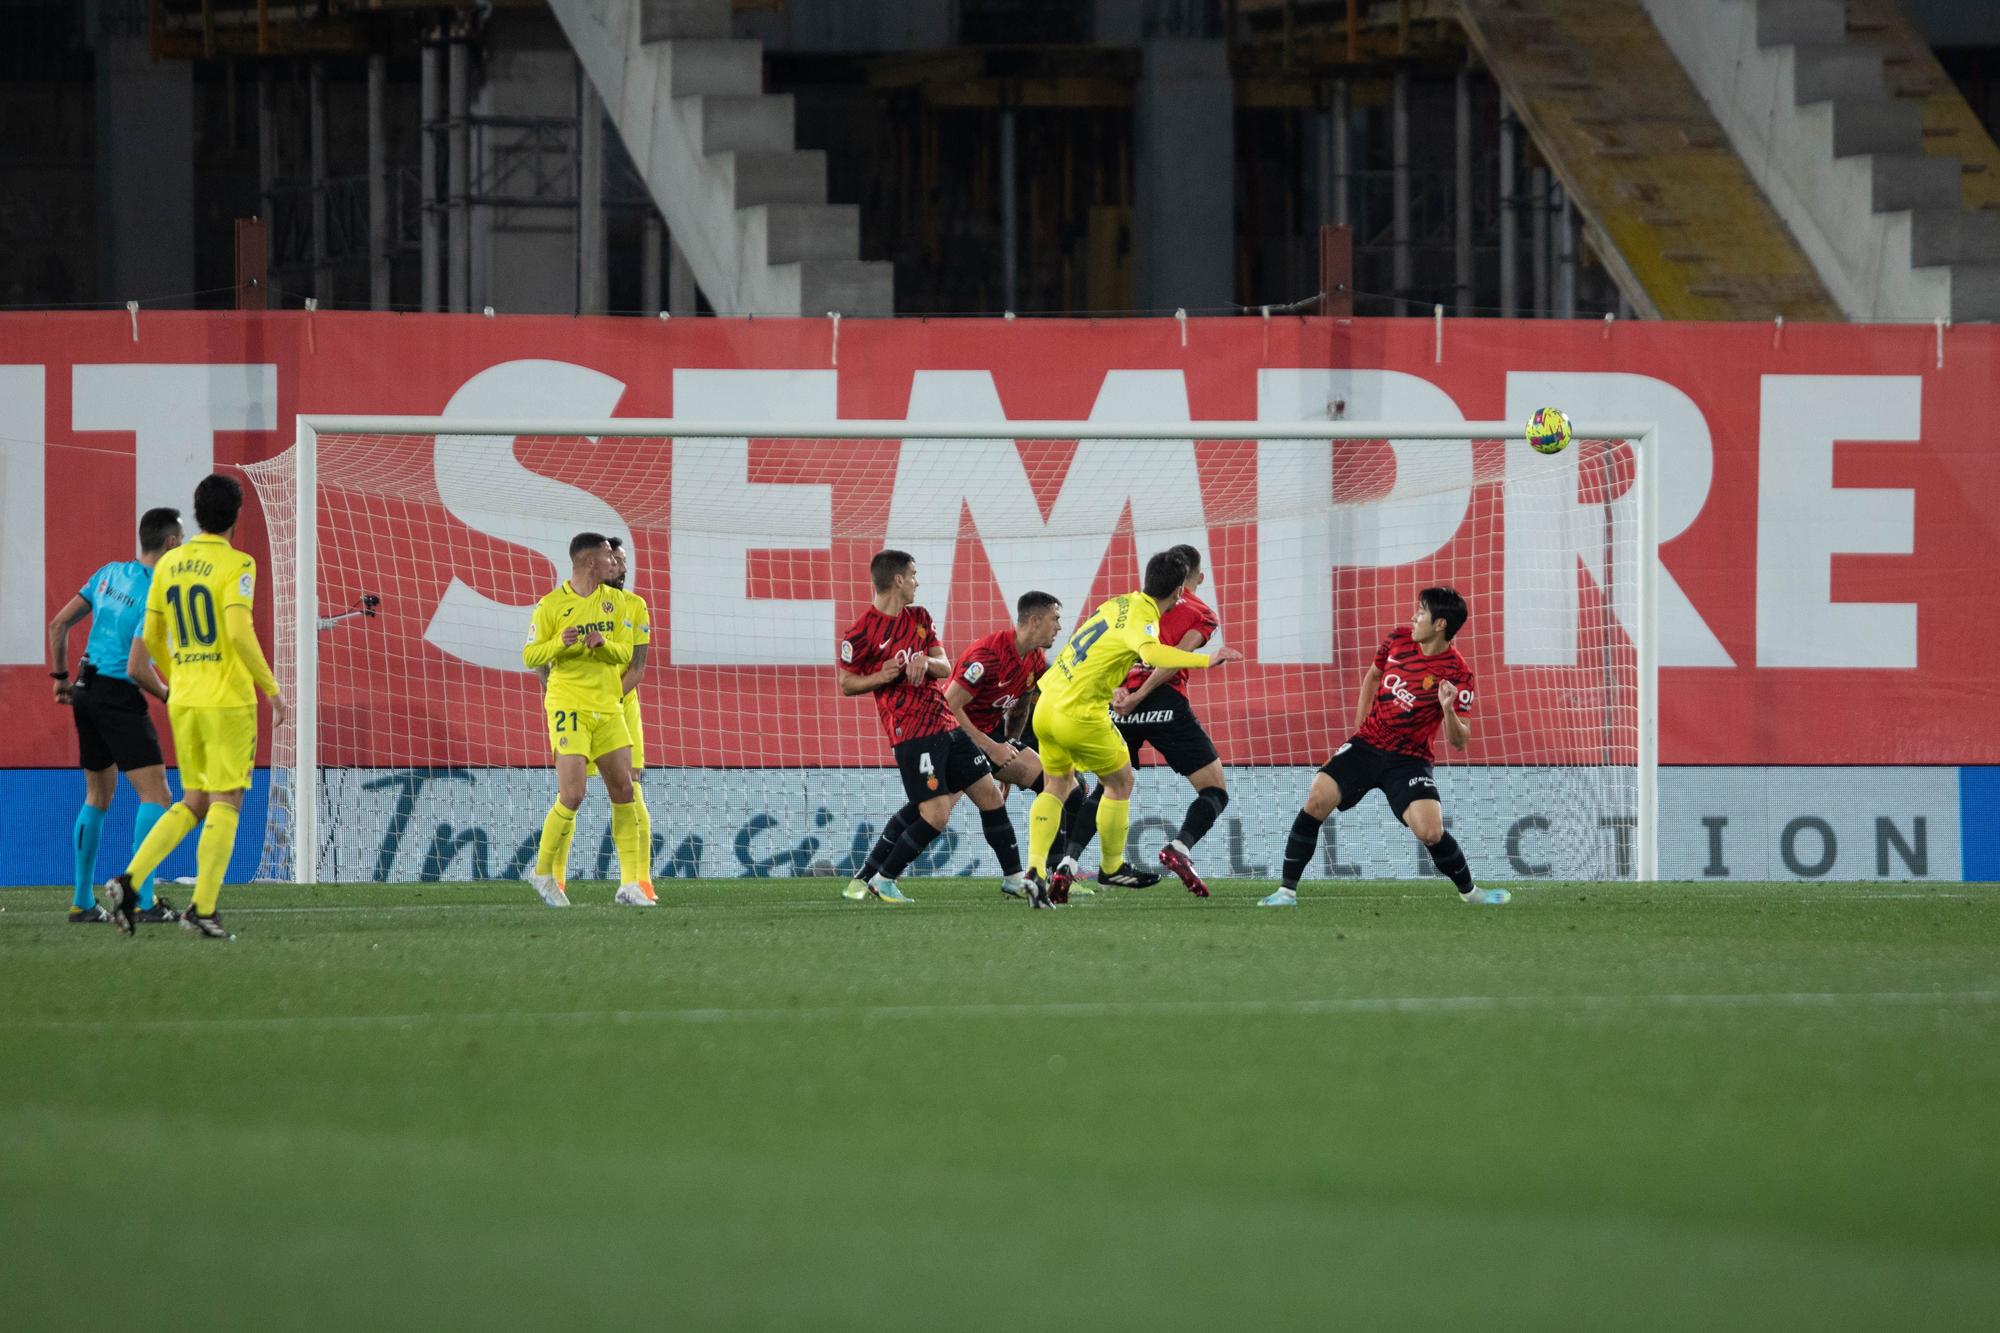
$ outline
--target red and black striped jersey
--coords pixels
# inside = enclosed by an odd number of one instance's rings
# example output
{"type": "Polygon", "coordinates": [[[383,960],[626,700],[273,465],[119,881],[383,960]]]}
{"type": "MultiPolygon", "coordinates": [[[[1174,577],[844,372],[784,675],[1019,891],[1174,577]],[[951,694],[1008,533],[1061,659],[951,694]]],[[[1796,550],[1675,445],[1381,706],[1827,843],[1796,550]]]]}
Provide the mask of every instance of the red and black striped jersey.
{"type": "MultiPolygon", "coordinates": [[[[1201,651],[1219,627],[1219,619],[1214,611],[1197,597],[1183,591],[1179,600],[1160,617],[1158,641],[1170,647],[1182,647],[1181,641],[1190,630],[1198,630],[1203,638],[1188,651],[1201,651]]],[[[1144,684],[1154,669],[1142,662],[1135,663],[1122,686],[1128,690],[1136,690],[1144,684]]],[[[1176,688],[1187,673],[1177,670],[1162,686],[1176,688]]]]}
{"type": "MultiPolygon", "coordinates": [[[[838,665],[856,675],[869,675],[891,663],[904,664],[913,656],[928,656],[932,645],[938,642],[932,618],[925,609],[911,605],[895,616],[886,616],[870,604],[842,638],[838,650],[838,665]]],[[[940,680],[928,677],[915,684],[901,678],[872,693],[882,725],[891,745],[953,729],[957,725],[945,701],[940,680]]]]}
{"type": "Polygon", "coordinates": [[[1437,695],[1440,682],[1451,681],[1458,689],[1453,709],[1461,716],[1470,716],[1474,701],[1474,675],[1468,664],[1448,642],[1439,654],[1425,655],[1413,639],[1408,626],[1400,626],[1384,640],[1375,657],[1375,667],[1383,673],[1377,694],[1358,734],[1359,740],[1380,750],[1431,760],[1434,737],[1442,724],[1443,711],[1437,695]]]}
{"type": "Polygon", "coordinates": [[[1046,656],[1036,649],[1023,656],[1017,649],[1017,631],[1009,626],[977,640],[958,660],[949,681],[962,685],[972,696],[964,711],[975,727],[990,734],[1003,723],[1009,710],[1016,707],[1047,668],[1046,656]]]}

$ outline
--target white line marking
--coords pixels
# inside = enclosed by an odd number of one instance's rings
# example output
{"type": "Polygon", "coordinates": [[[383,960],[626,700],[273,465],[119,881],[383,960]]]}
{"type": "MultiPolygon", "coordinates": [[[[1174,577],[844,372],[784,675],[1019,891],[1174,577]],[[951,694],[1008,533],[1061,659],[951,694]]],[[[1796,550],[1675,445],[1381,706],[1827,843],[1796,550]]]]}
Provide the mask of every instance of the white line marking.
{"type": "Polygon", "coordinates": [[[622,1025],[648,1023],[689,1025],[858,1022],[862,1024],[950,1019],[1107,1019],[1439,1015],[1471,1013],[1593,1011],[1651,1008],[1696,1010],[1777,1008],[1826,1009],[1845,1007],[1949,1008],[2000,1005],[2000,991],[1951,992],[1820,992],[1786,993],[1385,996],[1284,1000],[1103,1001],[947,1004],[510,1012],[435,1012],[393,1015],[195,1016],[110,1022],[74,1019],[9,1021],[10,1030],[103,1032],[359,1030],[427,1027],[458,1023],[622,1025]]]}

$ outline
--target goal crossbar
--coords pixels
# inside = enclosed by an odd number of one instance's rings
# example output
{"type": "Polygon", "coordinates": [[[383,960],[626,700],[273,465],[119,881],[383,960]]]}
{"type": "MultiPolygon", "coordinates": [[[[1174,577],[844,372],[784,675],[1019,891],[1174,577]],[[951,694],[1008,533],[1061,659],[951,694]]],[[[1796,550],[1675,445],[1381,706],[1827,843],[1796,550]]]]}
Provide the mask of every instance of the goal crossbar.
{"type": "MultiPolygon", "coordinates": [[[[318,773],[315,719],[318,701],[316,506],[316,439],[323,434],[410,434],[434,436],[521,436],[719,439],[932,440],[1110,440],[1269,441],[1474,440],[1511,439],[1521,428],[1505,421],[1184,421],[1021,420],[958,422],[858,419],[736,422],[657,418],[462,419],[405,415],[301,415],[296,418],[295,483],[304,502],[296,536],[298,566],[294,625],[297,679],[293,686],[296,745],[293,781],[303,798],[294,800],[292,869],[297,883],[318,882],[318,811],[312,788],[318,773]]],[[[1658,642],[1660,443],[1657,423],[1583,420],[1572,424],[1575,439],[1628,440],[1635,448],[1640,625],[1636,629],[1637,803],[1633,869],[1642,882],[1658,879],[1658,642]]]]}

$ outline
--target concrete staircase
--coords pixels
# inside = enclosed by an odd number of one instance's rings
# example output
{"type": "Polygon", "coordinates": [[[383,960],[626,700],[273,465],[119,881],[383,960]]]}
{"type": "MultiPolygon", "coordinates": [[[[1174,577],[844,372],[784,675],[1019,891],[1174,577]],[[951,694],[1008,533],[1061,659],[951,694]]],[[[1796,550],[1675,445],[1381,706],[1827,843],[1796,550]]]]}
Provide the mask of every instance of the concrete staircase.
{"type": "Polygon", "coordinates": [[[1808,258],[1769,202],[1636,0],[1460,0],[1458,15],[1468,37],[1587,225],[1586,236],[1634,309],[1645,317],[1691,320],[1840,320],[1841,313],[1808,258]]]}
{"type": "MultiPolygon", "coordinates": [[[[1642,0],[1653,22],[1705,99],[1773,207],[1791,229],[1847,317],[1854,320],[1932,318],[2000,319],[2000,212],[1966,207],[1965,162],[1955,152],[1927,150],[1926,112],[1915,97],[1898,96],[1885,75],[1885,46],[1849,29],[1846,0],[1642,0]]],[[[1939,75],[1942,86],[1927,87],[1925,95],[1962,102],[1939,75]]]]}
{"type": "Polygon", "coordinates": [[[730,0],[551,0],[550,6],[589,76],[710,306],[718,313],[819,316],[829,313],[874,316],[893,314],[893,267],[888,263],[861,260],[858,206],[828,204],[826,154],[794,148],[794,99],[762,92],[762,43],[730,36],[730,0]]]}

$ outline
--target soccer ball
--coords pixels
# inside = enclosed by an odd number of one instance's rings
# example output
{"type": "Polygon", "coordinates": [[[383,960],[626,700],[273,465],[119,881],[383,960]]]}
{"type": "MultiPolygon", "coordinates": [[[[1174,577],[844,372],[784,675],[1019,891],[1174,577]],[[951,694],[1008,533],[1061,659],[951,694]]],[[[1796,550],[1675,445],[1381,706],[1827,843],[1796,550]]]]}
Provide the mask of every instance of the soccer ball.
{"type": "Polygon", "coordinates": [[[1570,444],[1572,439],[1572,424],[1561,410],[1551,407],[1545,407],[1537,410],[1529,420],[1525,432],[1527,443],[1538,452],[1552,455],[1560,452],[1570,444]]]}

